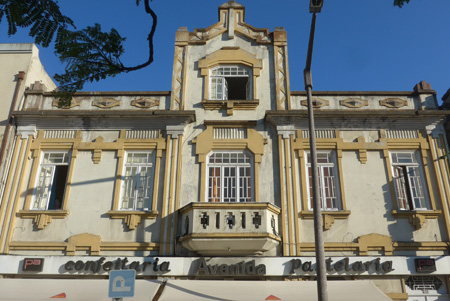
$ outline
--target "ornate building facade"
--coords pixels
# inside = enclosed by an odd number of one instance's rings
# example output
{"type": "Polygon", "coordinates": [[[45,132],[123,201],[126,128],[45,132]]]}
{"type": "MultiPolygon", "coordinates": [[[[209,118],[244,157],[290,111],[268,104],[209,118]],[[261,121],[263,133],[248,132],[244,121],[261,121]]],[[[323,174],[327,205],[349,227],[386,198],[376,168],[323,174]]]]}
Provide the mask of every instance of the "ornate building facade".
{"type": "MultiPolygon", "coordinates": [[[[25,92],[22,105],[13,112],[16,128],[13,149],[1,200],[0,265],[0,287],[10,294],[24,283],[39,284],[39,289],[29,289],[33,296],[76,298],[88,292],[98,300],[107,297],[109,271],[114,270],[136,270],[136,297],[157,300],[220,300],[298,300],[299,293],[314,300],[315,268],[309,139],[305,91],[290,91],[286,33],[282,27],[274,30],[255,28],[245,22],[245,8],[233,0],[219,6],[219,21],[209,27],[192,31],[182,26],[176,33],[172,88],[169,92],[78,92],[67,107],[60,107],[50,92],[31,87],[25,92]],[[86,290],[73,289],[81,284],[86,290]]],[[[444,124],[448,111],[439,110],[435,93],[427,82],[420,82],[413,91],[377,92],[313,92],[325,250],[330,295],[344,297],[348,300],[396,300],[448,300],[450,265],[449,249],[450,233],[450,177],[444,124]]]]}

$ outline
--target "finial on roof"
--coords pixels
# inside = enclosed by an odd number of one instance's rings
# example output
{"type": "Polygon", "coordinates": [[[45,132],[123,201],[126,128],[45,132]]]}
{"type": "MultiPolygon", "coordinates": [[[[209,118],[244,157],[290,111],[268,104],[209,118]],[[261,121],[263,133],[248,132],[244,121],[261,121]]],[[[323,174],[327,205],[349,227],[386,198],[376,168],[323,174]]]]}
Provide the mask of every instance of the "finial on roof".
{"type": "Polygon", "coordinates": [[[243,8],[244,6],[238,3],[234,0],[229,0],[229,1],[221,5],[219,8],[243,8]]]}

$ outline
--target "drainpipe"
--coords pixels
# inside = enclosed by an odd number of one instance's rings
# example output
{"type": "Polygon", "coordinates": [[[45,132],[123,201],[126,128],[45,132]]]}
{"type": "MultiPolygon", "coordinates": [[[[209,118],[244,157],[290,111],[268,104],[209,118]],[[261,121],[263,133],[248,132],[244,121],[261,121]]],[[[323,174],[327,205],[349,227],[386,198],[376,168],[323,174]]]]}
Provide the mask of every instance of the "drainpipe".
{"type": "Polygon", "coordinates": [[[13,118],[12,113],[15,109],[17,102],[22,81],[24,80],[25,76],[25,72],[20,70],[17,76],[17,81],[12,103],[9,114],[7,127],[6,127],[3,138],[1,147],[0,158],[0,168],[5,154],[6,145],[8,140],[11,127],[13,118]]]}

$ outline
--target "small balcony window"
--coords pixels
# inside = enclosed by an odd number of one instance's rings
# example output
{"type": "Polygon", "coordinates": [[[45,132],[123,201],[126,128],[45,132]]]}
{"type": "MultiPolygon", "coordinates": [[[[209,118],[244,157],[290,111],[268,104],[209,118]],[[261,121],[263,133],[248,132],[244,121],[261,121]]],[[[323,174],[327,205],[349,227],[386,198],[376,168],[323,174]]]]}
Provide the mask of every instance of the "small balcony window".
{"type": "Polygon", "coordinates": [[[251,99],[251,80],[250,71],[246,68],[242,66],[220,66],[210,70],[210,100],[246,100],[251,99]]]}

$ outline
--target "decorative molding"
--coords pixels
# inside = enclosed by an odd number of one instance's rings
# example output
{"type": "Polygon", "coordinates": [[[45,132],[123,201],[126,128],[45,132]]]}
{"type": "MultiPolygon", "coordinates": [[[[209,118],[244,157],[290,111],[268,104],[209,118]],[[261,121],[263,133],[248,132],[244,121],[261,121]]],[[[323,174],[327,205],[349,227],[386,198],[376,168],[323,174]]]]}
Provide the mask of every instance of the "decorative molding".
{"type": "Polygon", "coordinates": [[[140,108],[150,108],[161,105],[160,104],[160,100],[158,100],[150,98],[141,98],[131,101],[131,105],[140,108]]]}
{"type": "MultiPolygon", "coordinates": [[[[312,101],[313,108],[321,108],[325,106],[329,106],[329,101],[325,99],[314,97],[313,96],[312,101]]],[[[303,99],[302,101],[301,99],[301,105],[306,107],[308,106],[307,99],[303,99]]]]}
{"type": "Polygon", "coordinates": [[[70,214],[68,210],[21,210],[16,214],[20,217],[26,219],[33,219],[35,225],[38,230],[42,230],[54,219],[63,219],[70,214]]]}
{"type": "Polygon", "coordinates": [[[120,101],[112,98],[103,98],[101,99],[97,99],[92,101],[92,106],[95,106],[101,108],[110,108],[118,106],[120,106],[120,101]]]}
{"type": "Polygon", "coordinates": [[[275,59],[274,57],[275,62],[276,88],[277,106],[277,110],[290,110],[290,100],[289,81],[289,77],[287,63],[286,46],[275,46],[275,59]]]}
{"type": "Polygon", "coordinates": [[[406,106],[407,106],[408,102],[405,100],[398,98],[386,98],[388,99],[380,100],[380,105],[383,106],[390,108],[400,108],[406,106]]]}
{"type": "Polygon", "coordinates": [[[82,250],[86,249],[90,251],[90,256],[96,256],[100,255],[100,245],[102,240],[100,236],[87,233],[83,233],[69,237],[66,248],[66,255],[71,256],[75,256],[77,250],[82,250]]]}
{"type": "Polygon", "coordinates": [[[234,110],[254,110],[259,104],[260,103],[258,99],[254,99],[256,100],[225,100],[227,101],[219,100],[202,100],[202,102],[201,103],[206,110],[218,110],[225,109],[227,110],[227,114],[228,116],[232,116],[234,114],[234,110]]]}
{"type": "Polygon", "coordinates": [[[52,107],[56,107],[60,109],[70,109],[77,106],[80,106],[81,102],[79,99],[72,98],[69,106],[61,106],[60,103],[59,99],[54,99],[52,102],[52,107]]]}
{"type": "Polygon", "coordinates": [[[366,100],[361,99],[357,98],[348,98],[344,100],[340,100],[340,105],[343,106],[350,108],[360,108],[366,106],[368,106],[368,101],[366,100]]]}
{"type": "Polygon", "coordinates": [[[442,210],[424,210],[418,211],[396,210],[392,210],[391,214],[395,217],[398,218],[407,218],[410,223],[414,228],[416,230],[418,230],[422,228],[426,221],[426,219],[436,219],[442,214],[442,210]]]}
{"type": "Polygon", "coordinates": [[[373,233],[371,234],[363,235],[357,238],[359,249],[359,256],[369,256],[368,251],[373,250],[380,250],[380,249],[384,251],[384,256],[393,256],[393,246],[392,239],[388,236],[373,233]]]}
{"type": "MultiPolygon", "coordinates": [[[[322,211],[323,223],[323,229],[324,231],[329,230],[334,223],[335,218],[336,219],[347,219],[351,212],[350,210],[344,210],[340,211],[322,211]]],[[[300,212],[300,216],[305,219],[313,219],[314,217],[314,212],[311,210],[304,210],[300,212]]]]}
{"type": "Polygon", "coordinates": [[[123,222],[128,226],[129,230],[135,230],[139,224],[140,224],[142,219],[154,219],[158,216],[158,212],[156,211],[128,211],[124,210],[120,211],[119,210],[115,211],[108,211],[108,215],[109,215],[111,219],[123,219],[123,222]]]}
{"type": "Polygon", "coordinates": [[[183,45],[180,46],[176,45],[175,48],[173,72],[172,82],[171,105],[171,110],[183,110],[184,106],[183,99],[185,89],[186,67],[186,57],[187,47],[183,45]]]}

